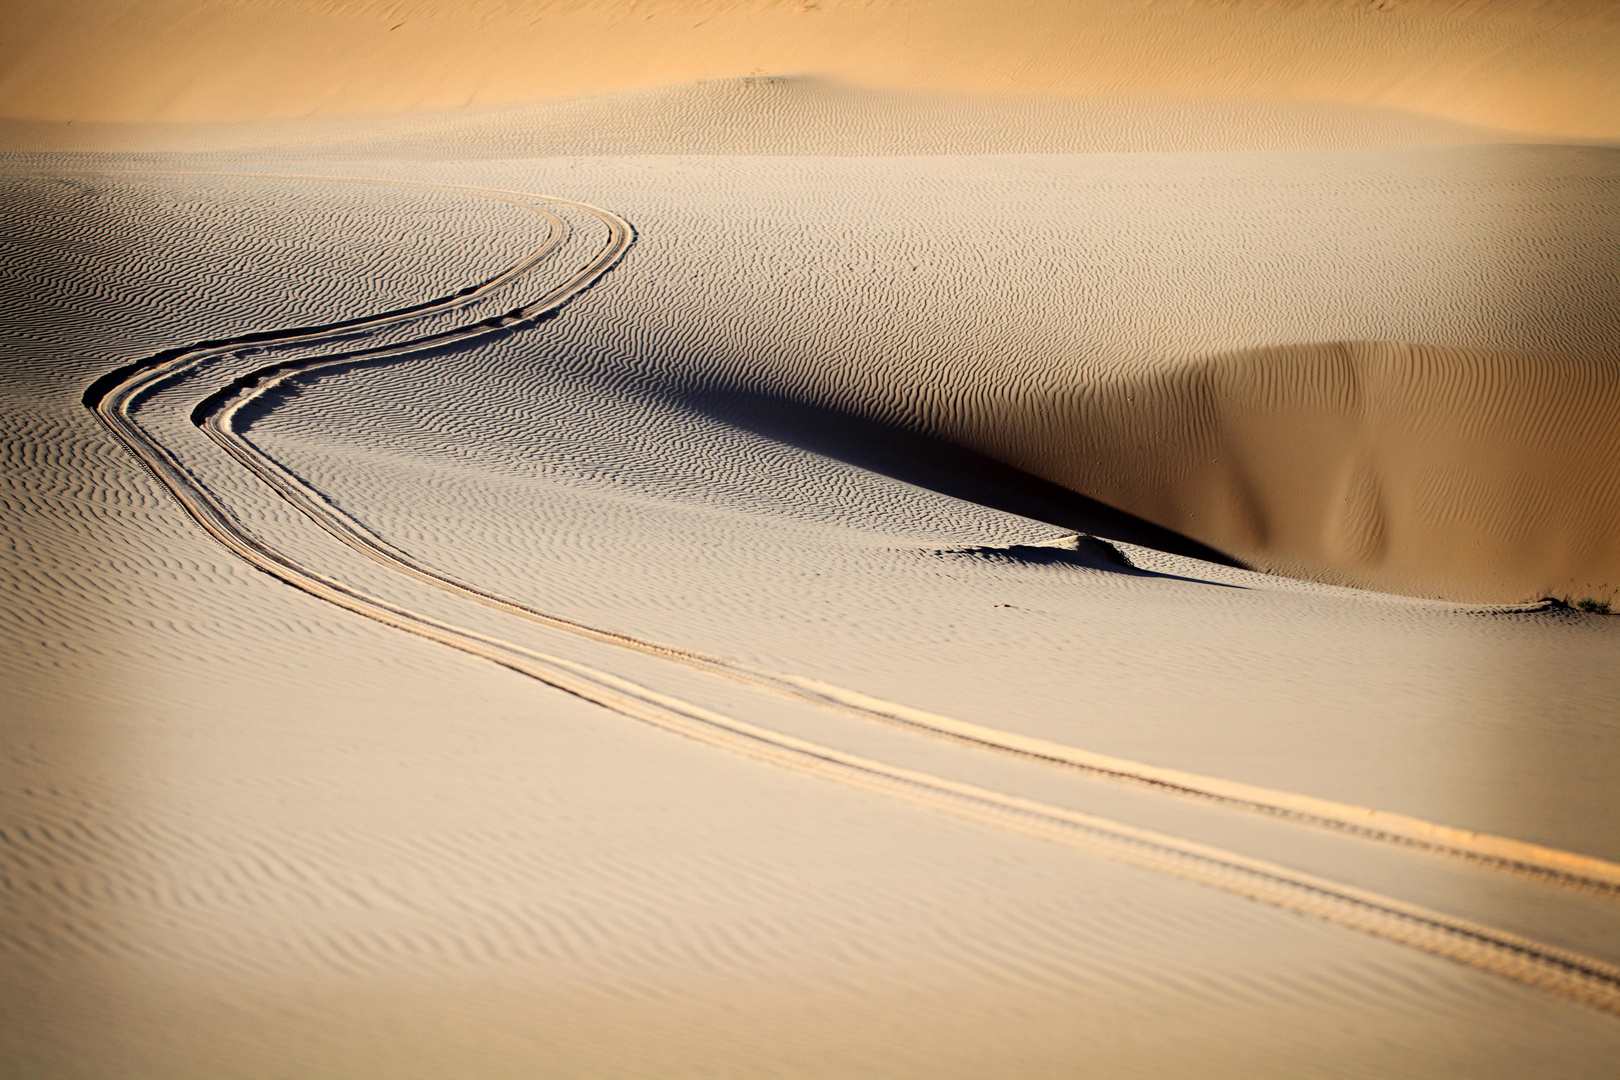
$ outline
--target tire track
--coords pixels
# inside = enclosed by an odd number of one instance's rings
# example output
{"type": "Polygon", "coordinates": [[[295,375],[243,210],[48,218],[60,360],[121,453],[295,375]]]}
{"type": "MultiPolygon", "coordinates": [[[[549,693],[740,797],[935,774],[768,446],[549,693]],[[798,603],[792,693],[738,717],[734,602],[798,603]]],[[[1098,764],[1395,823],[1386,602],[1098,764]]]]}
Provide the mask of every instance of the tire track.
{"type": "MultiPolygon", "coordinates": [[[[523,200],[523,193],[423,182],[292,174],[228,172],[121,170],[78,170],[24,171],[13,175],[51,175],[58,172],[76,175],[212,176],[314,180],[347,183],[373,183],[427,190],[454,191],[516,206],[539,216],[547,223],[548,234],[542,242],[521,259],[492,276],[449,295],[371,315],[345,320],[272,331],[254,332],[227,339],[200,342],[159,353],[116,368],[92,382],[83,394],[83,403],[107,423],[101,403],[115,391],[125,397],[123,412],[133,408],[139,398],[169,379],[183,375],[211,359],[225,356],[244,348],[276,348],[294,345],[312,345],[341,335],[372,334],[395,325],[450,312],[477,304],[534,269],[567,240],[571,230],[562,219],[542,206],[523,200]]],[[[497,320],[522,318],[522,308],[482,323],[437,335],[433,339],[445,342],[456,340],[477,328],[496,329],[497,320]]],[[[569,204],[570,200],[550,199],[554,202],[569,204]]]]}
{"type": "MultiPolygon", "coordinates": [[[[260,540],[186,470],[175,454],[146,432],[131,413],[142,396],[158,382],[191,370],[209,356],[227,354],[242,343],[226,342],[137,362],[109,374],[99,396],[86,394],[86,405],[148,467],[201,529],[243,561],[306,593],[354,613],[496,663],[624,715],[704,743],[1038,838],[1053,840],[1117,861],[1167,874],[1417,948],[1620,1014],[1620,966],[1372,892],[1204,844],[890,765],[758,727],[587,666],[448,623],[362,591],[308,567],[260,540]]],[[[576,201],[555,199],[594,216],[608,227],[608,242],[591,262],[534,301],[503,315],[409,342],[319,358],[323,365],[405,356],[508,332],[548,317],[614,267],[633,241],[633,229],[614,213],[576,201]]],[[[207,397],[192,416],[205,421],[227,402],[311,367],[311,361],[291,360],[261,368],[207,397]]],[[[796,696],[881,715],[848,692],[785,676],[763,678],[738,665],[734,669],[763,685],[796,688],[796,696]]],[[[552,625],[606,642],[723,668],[725,663],[543,616],[552,625]]],[[[306,344],[333,331],[257,335],[267,345],[306,344]]],[[[480,602],[520,606],[474,589],[480,602]]],[[[411,576],[445,582],[420,567],[411,576]]],[[[390,314],[375,318],[400,321],[414,316],[390,314]]]]}
{"type": "Polygon", "coordinates": [[[414,579],[547,628],[683,664],[807,703],[996,751],[1074,769],[1097,776],[1313,826],[1465,860],[1500,870],[1620,897],[1620,865],[1603,859],[1491,834],[1462,829],[1402,814],[1134,761],[928,712],[806,677],[776,671],[594,627],[539,610],[426,565],[366,527],[259,448],[236,425],[243,410],[301,377],[353,362],[337,356],[264,367],[201,403],[192,418],[212,440],[328,533],[365,556],[414,579]]]}

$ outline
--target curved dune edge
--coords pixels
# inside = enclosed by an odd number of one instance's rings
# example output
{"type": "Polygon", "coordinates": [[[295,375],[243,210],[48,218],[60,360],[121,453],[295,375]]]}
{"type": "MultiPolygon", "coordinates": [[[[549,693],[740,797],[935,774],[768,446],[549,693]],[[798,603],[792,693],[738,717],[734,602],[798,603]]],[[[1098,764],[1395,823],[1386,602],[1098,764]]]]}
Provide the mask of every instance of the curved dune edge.
{"type": "Polygon", "coordinates": [[[13,0],[0,15],[0,116],[56,120],[217,120],[410,111],[545,100],[759,74],[815,74],[882,89],[1025,95],[1153,95],[1328,102],[1402,109],[1490,127],[1576,138],[1620,138],[1620,97],[1613,58],[1620,49],[1620,7],[1600,0],[1202,0],[1168,4],[1091,0],[730,0],[511,0],[489,4],[460,0],[175,0],[159,5],[136,0],[13,0]]]}
{"type": "Polygon", "coordinates": [[[1007,403],[990,427],[967,436],[975,448],[1236,556],[1267,572],[1350,586],[1469,602],[1512,602],[1544,597],[1615,601],[1620,589],[1620,360],[1527,355],[1389,342],[1344,342],[1278,346],[1107,374],[1054,394],[1007,403]]]}

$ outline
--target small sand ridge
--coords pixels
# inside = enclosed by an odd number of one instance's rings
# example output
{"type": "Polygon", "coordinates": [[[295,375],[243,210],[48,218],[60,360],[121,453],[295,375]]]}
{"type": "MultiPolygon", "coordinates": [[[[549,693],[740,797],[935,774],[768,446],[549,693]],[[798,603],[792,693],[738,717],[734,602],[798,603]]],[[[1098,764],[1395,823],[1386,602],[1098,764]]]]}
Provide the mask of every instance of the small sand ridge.
{"type": "MultiPolygon", "coordinates": [[[[136,421],[133,412],[148,390],[242,344],[220,343],[120,369],[117,383],[86,403],[152,470],[208,534],[250,564],[308,593],[353,612],[482,657],[632,717],[729,749],[1035,835],[1061,840],[1130,864],[1152,868],[1423,949],[1619,1013],[1620,969],[1587,957],[1340,883],[1178,838],[893,766],[757,727],[578,663],[525,648],[390,603],[305,566],[257,538],[136,421]]],[[[1615,884],[1614,868],[1594,860],[1374,812],[1125,762],[917,713],[814,682],[732,666],[725,673],[792,689],[797,696],[1012,751],[1308,821],[1345,828],[1600,888],[1615,884]]],[[[252,451],[228,426],[243,401],[302,370],[339,363],[395,358],[528,325],[553,313],[613,267],[633,240],[633,229],[616,214],[572,200],[552,200],[593,215],[609,228],[606,244],[587,265],[538,298],[506,314],[405,343],[265,366],[207,398],[192,414],[244,465],[252,451]]],[[[674,658],[725,666],[723,662],[584,627],[535,612],[550,624],[674,658]]],[[[404,567],[445,587],[517,610],[522,606],[409,564],[404,567]]],[[[372,557],[398,564],[402,555],[337,520],[347,542],[372,547],[372,557]]],[[[253,468],[307,514],[313,501],[271,477],[282,470],[253,468]]],[[[322,332],[306,328],[289,335],[288,344],[310,345],[322,332]]],[[[555,226],[545,244],[522,265],[531,267],[558,242],[555,226]]],[[[262,348],[278,344],[274,335],[253,335],[262,348]]],[[[466,289],[440,306],[465,305],[466,289]]],[[[399,321],[411,315],[377,316],[378,321],[399,321]]]]}

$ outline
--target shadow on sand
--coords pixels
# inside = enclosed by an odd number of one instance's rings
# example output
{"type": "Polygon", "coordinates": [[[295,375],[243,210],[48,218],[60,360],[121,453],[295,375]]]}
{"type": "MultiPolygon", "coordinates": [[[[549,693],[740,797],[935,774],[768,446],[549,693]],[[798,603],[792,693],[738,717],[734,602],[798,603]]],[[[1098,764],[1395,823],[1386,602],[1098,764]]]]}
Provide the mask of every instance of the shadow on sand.
{"type": "MultiPolygon", "coordinates": [[[[696,388],[681,394],[682,402],[697,411],[762,435],[922,488],[1101,539],[1127,543],[1240,569],[1249,568],[1233,557],[1190,538],[1033,475],[938,438],[765,393],[728,388],[696,388]]],[[[1059,562],[1076,554],[1052,548],[1021,546],[1015,553],[1059,562]]]]}

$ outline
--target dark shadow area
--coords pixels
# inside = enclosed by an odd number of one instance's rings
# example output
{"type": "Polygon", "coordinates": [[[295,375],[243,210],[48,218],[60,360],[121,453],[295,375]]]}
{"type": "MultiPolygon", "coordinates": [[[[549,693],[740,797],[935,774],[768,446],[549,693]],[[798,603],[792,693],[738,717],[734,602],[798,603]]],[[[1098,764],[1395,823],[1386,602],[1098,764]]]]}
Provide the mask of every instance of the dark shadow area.
{"type": "Polygon", "coordinates": [[[985,546],[945,549],[930,553],[931,557],[943,559],[972,559],[1029,566],[1072,566],[1135,577],[1182,581],[1226,589],[1243,589],[1241,586],[1194,577],[1144,569],[1134,565],[1125,554],[1108,541],[1091,535],[1080,535],[1073,538],[1073,547],[1034,545],[985,546]]]}
{"type": "MultiPolygon", "coordinates": [[[[1193,539],[943,439],[764,392],[722,387],[689,387],[671,395],[690,409],[768,438],[951,497],[1106,540],[1127,543],[1239,569],[1250,568],[1229,555],[1193,539]]],[[[190,419],[199,424],[234,397],[270,379],[315,364],[318,369],[286,382],[240,411],[237,430],[244,431],[310,382],[338,376],[367,366],[425,359],[443,351],[456,351],[474,344],[483,347],[557,317],[557,309],[529,318],[519,309],[472,324],[423,337],[404,356],[398,343],[311,358],[298,358],[262,366],[223,386],[197,404],[190,419]]],[[[126,378],[160,358],[147,358],[103,376],[84,393],[89,406],[110,388],[109,379],[126,378]]],[[[1034,558],[1074,558],[1036,549],[1034,558]]],[[[255,344],[245,338],[225,344],[255,344]]],[[[1114,561],[1130,564],[1116,552],[1114,561]]]]}
{"type": "Polygon", "coordinates": [[[1128,543],[1240,569],[1250,569],[1235,558],[1185,536],[1048,481],[942,439],[761,392],[732,389],[700,388],[683,393],[682,402],[695,410],[766,437],[954,498],[1109,540],[1128,543]]]}
{"type": "MultiPolygon", "coordinates": [[[[1061,544],[1022,544],[949,548],[932,553],[942,559],[981,559],[1035,565],[1070,565],[1141,577],[1170,578],[1229,588],[1236,586],[1139,568],[1109,541],[1123,542],[1246,570],[1240,561],[1189,538],[942,439],[769,394],[735,389],[662,390],[657,396],[732,426],[946,496],[1054,525],[1081,534],[1061,544]]],[[[231,427],[243,434],[313,384],[371,368],[423,361],[500,341],[556,314],[550,311],[536,320],[497,317],[476,325],[473,333],[454,331],[422,339],[423,347],[400,356],[396,345],[269,364],[236,378],[196,404],[190,418],[198,426],[240,394],[279,376],[293,374],[241,408],[231,427]]]]}

